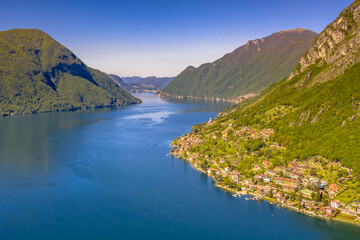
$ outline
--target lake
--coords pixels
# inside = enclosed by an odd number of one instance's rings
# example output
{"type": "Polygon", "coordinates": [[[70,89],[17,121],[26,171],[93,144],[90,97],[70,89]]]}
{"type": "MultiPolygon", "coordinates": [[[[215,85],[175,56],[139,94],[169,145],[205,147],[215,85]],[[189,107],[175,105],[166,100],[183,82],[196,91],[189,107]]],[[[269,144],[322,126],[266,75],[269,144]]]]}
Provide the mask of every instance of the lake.
{"type": "Polygon", "coordinates": [[[122,108],[108,108],[70,112],[50,113],[0,118],[0,239],[183,239],[359,239],[360,228],[352,225],[338,222],[331,222],[316,218],[312,218],[265,202],[247,201],[242,198],[236,198],[213,185],[212,179],[194,169],[186,162],[169,156],[171,140],[191,130],[192,125],[203,122],[215,117],[218,111],[225,109],[230,104],[222,103],[159,99],[154,94],[138,94],[144,103],[122,108]]]}

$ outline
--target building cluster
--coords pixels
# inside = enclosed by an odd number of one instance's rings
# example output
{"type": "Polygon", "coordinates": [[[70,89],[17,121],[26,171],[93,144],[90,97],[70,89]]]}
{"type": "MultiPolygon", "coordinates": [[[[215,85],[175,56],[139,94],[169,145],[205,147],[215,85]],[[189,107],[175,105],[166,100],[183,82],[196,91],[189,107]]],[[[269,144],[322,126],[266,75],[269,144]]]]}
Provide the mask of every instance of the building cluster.
{"type": "MultiPolygon", "coordinates": [[[[254,176],[250,177],[239,168],[239,163],[249,157],[257,159],[258,152],[256,151],[245,153],[238,152],[234,155],[226,155],[222,157],[214,157],[197,152],[191,152],[192,147],[204,142],[200,135],[192,134],[188,134],[175,140],[173,145],[172,155],[190,161],[195,168],[209,175],[221,186],[239,194],[251,195],[256,196],[257,199],[262,198],[289,208],[306,213],[313,216],[329,217],[333,218],[336,217],[353,221],[360,223],[360,203],[354,201],[349,204],[340,201],[337,197],[341,192],[345,190],[345,186],[352,178],[352,170],[341,166],[340,162],[331,162],[327,160],[322,162],[312,159],[301,161],[295,159],[285,164],[273,166],[273,160],[270,158],[260,161],[256,160],[246,172],[252,172],[254,176]],[[347,173],[335,181],[330,178],[332,168],[347,173]],[[323,177],[324,173],[327,177],[323,177]]],[[[224,141],[230,133],[240,139],[256,139],[260,138],[269,142],[267,146],[274,151],[284,148],[275,143],[267,140],[275,132],[271,129],[256,130],[246,126],[236,130],[233,129],[233,124],[221,123],[224,124],[220,136],[224,141]]],[[[219,132],[218,130],[207,136],[214,138],[218,137],[219,132]]],[[[210,119],[207,125],[213,125],[215,121],[210,119]]]]}

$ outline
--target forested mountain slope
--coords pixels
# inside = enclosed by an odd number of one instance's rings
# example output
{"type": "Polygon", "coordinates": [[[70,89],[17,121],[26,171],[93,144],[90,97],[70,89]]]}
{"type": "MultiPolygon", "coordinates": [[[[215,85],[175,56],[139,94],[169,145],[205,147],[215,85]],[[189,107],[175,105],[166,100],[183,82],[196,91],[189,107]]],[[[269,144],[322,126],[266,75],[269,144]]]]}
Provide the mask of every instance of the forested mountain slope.
{"type": "Polygon", "coordinates": [[[316,38],[317,34],[311,31],[302,29],[293,29],[295,30],[283,31],[276,33],[264,38],[251,41],[212,63],[206,63],[197,68],[191,67],[187,68],[181,73],[162,91],[162,95],[179,96],[187,96],[205,98],[225,98],[230,99],[249,94],[257,94],[272,83],[279,81],[288,76],[299,61],[301,56],[310,48],[316,38]]]}
{"type": "Polygon", "coordinates": [[[116,85],[108,76],[97,70],[88,67],[69,50],[53,39],[45,33],[36,29],[15,29],[0,32],[0,115],[11,115],[16,114],[67,110],[91,107],[116,106],[115,105],[121,106],[142,102],[116,85]]]}

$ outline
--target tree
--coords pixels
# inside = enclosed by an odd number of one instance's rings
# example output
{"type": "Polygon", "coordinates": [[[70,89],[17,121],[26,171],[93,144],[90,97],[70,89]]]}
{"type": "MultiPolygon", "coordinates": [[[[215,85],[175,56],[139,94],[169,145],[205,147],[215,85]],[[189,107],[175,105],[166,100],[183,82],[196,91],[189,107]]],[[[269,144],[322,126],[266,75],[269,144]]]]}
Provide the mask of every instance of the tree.
{"type": "Polygon", "coordinates": [[[271,189],[268,196],[269,198],[273,198],[274,197],[273,194],[273,190],[271,189]]]}
{"type": "Polygon", "coordinates": [[[315,193],[313,199],[317,202],[321,202],[322,198],[322,193],[318,190],[316,193],[316,195],[315,193]]]}

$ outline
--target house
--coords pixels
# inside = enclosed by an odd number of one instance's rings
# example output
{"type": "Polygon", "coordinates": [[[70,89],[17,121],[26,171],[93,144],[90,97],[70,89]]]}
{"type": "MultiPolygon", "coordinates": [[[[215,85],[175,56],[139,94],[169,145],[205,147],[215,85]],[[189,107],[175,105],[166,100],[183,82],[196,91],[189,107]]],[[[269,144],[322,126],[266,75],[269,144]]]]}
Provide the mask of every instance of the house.
{"type": "Polygon", "coordinates": [[[318,185],[319,189],[325,190],[323,189],[327,186],[327,182],[323,180],[322,179],[318,185]]]}
{"type": "Polygon", "coordinates": [[[277,167],[276,166],[274,170],[278,172],[285,172],[286,169],[284,168],[286,167],[278,166],[277,167]]]}
{"type": "Polygon", "coordinates": [[[261,179],[263,178],[259,175],[255,175],[257,176],[254,176],[253,180],[256,181],[261,179]]]}
{"type": "Polygon", "coordinates": [[[330,162],[325,166],[330,169],[331,167],[337,169],[335,168],[340,168],[341,167],[341,163],[339,162],[330,162]]]}
{"type": "Polygon", "coordinates": [[[322,206],[324,207],[321,207],[319,211],[324,214],[325,214],[328,207],[326,206],[322,206]]]}
{"type": "Polygon", "coordinates": [[[300,185],[300,181],[299,180],[295,180],[286,178],[278,177],[274,177],[274,180],[276,184],[283,185],[294,186],[296,187],[300,185]]]}
{"type": "Polygon", "coordinates": [[[269,129],[263,129],[262,132],[265,137],[268,137],[274,134],[274,131],[273,130],[268,128],[269,129]]]}
{"type": "Polygon", "coordinates": [[[319,183],[319,179],[318,178],[310,177],[309,180],[310,185],[318,185],[319,183]]]}
{"type": "Polygon", "coordinates": [[[283,185],[283,191],[286,192],[295,192],[297,188],[298,187],[286,185],[283,185]]]}
{"type": "Polygon", "coordinates": [[[319,209],[319,207],[314,205],[313,206],[314,211],[318,211],[319,209]]]}
{"type": "Polygon", "coordinates": [[[310,210],[312,208],[312,204],[308,202],[304,202],[306,203],[304,204],[306,209],[310,210]]]}
{"type": "Polygon", "coordinates": [[[264,179],[265,177],[265,175],[263,174],[258,174],[258,178],[264,179]]]}
{"type": "Polygon", "coordinates": [[[340,189],[339,188],[337,184],[332,183],[332,184],[329,185],[328,194],[329,192],[330,197],[332,197],[336,196],[340,189]]]}
{"type": "Polygon", "coordinates": [[[272,177],[277,175],[279,173],[277,171],[273,170],[269,169],[271,170],[264,171],[266,172],[264,174],[268,177],[272,177]]]}
{"type": "Polygon", "coordinates": [[[272,164],[268,161],[263,161],[264,167],[266,168],[270,166],[272,164]]]}
{"type": "Polygon", "coordinates": [[[254,169],[253,167],[254,171],[262,170],[260,169],[262,168],[258,165],[254,165],[254,169]]]}
{"type": "Polygon", "coordinates": [[[213,172],[215,172],[215,174],[218,170],[213,168],[209,168],[208,170],[207,168],[207,173],[210,174],[213,172]]]}
{"type": "Polygon", "coordinates": [[[299,179],[303,178],[303,175],[298,173],[292,172],[288,172],[289,177],[293,179],[299,179]]]}
{"type": "Polygon", "coordinates": [[[330,215],[334,213],[335,212],[333,208],[332,207],[328,207],[326,210],[326,213],[330,215]]]}
{"type": "Polygon", "coordinates": [[[291,162],[289,162],[289,166],[292,170],[297,171],[298,171],[300,167],[299,166],[298,164],[293,161],[291,162]]]}
{"type": "Polygon", "coordinates": [[[225,167],[224,171],[225,170],[227,172],[229,172],[230,168],[229,167],[225,167]]]}
{"type": "Polygon", "coordinates": [[[271,146],[269,147],[274,148],[279,148],[280,147],[278,143],[273,143],[269,145],[271,146]]]}
{"type": "Polygon", "coordinates": [[[342,170],[348,171],[347,172],[349,176],[353,171],[352,169],[344,167],[340,167],[341,171],[342,170]]]}
{"type": "Polygon", "coordinates": [[[235,130],[235,134],[241,137],[242,136],[242,132],[239,130],[235,130]]]}
{"type": "Polygon", "coordinates": [[[283,197],[285,195],[281,192],[276,192],[275,195],[277,197],[283,197]]]}
{"type": "Polygon", "coordinates": [[[239,177],[241,174],[235,170],[231,173],[231,176],[234,181],[238,181],[239,179],[239,177]]]}
{"type": "Polygon", "coordinates": [[[342,177],[337,180],[337,181],[341,183],[341,182],[345,181],[345,177],[342,177]]]}
{"type": "Polygon", "coordinates": [[[341,202],[338,200],[335,200],[331,201],[331,207],[336,208],[340,208],[341,206],[341,202]]]}

